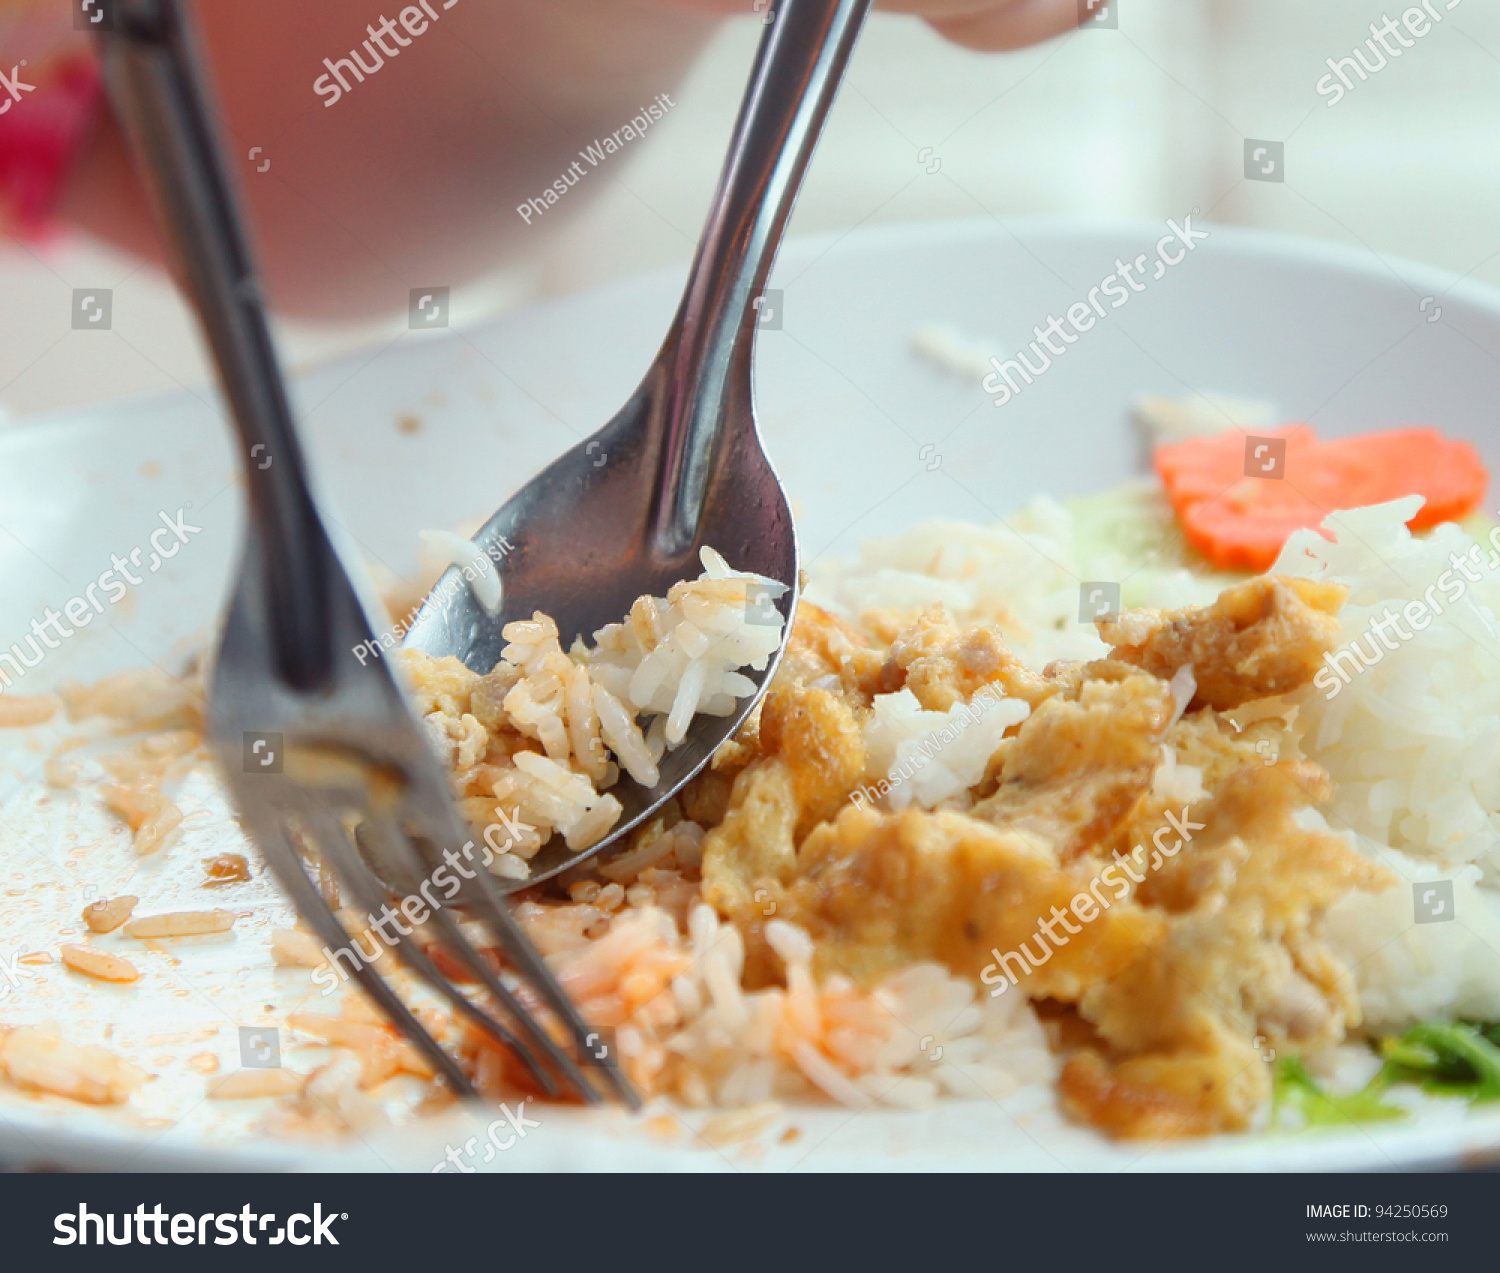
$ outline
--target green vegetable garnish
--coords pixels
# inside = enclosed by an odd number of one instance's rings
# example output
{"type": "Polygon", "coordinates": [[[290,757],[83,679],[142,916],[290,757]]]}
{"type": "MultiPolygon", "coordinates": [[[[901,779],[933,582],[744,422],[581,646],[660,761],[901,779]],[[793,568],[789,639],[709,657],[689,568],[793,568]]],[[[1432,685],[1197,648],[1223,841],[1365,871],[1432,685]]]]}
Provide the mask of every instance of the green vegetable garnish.
{"type": "Polygon", "coordinates": [[[1397,1083],[1414,1083],[1431,1095],[1465,1098],[1471,1102],[1500,1101],[1500,1022],[1427,1022],[1412,1027],[1401,1036],[1384,1039],[1377,1048],[1385,1063],[1363,1091],[1345,1096],[1327,1094],[1296,1056],[1282,1056],[1275,1064],[1271,1126],[1278,1127],[1282,1108],[1299,1109],[1307,1126],[1345,1125],[1358,1122],[1383,1121],[1406,1116],[1406,1110],[1383,1103],[1383,1095],[1397,1083]]]}
{"type": "Polygon", "coordinates": [[[1414,1082],[1429,1094],[1464,1097],[1475,1103],[1500,1098],[1500,1023],[1476,1024],[1458,1022],[1450,1024],[1424,1023],[1413,1027],[1400,1037],[1383,1041],[1380,1051],[1386,1063],[1374,1083],[1414,1082]]]}
{"type": "Polygon", "coordinates": [[[1297,1057],[1283,1056],[1276,1061],[1271,1118],[1272,1127],[1279,1125],[1281,1108],[1290,1107],[1301,1111],[1307,1126],[1324,1126],[1405,1118],[1406,1110],[1382,1102],[1384,1087],[1378,1078],[1360,1092],[1337,1097],[1324,1091],[1297,1057]]]}

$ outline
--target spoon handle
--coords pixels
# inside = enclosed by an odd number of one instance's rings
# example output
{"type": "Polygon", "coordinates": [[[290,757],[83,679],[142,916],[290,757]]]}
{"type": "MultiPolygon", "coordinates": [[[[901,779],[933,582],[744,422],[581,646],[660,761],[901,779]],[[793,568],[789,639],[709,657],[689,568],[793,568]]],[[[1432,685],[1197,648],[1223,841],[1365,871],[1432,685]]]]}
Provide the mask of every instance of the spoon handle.
{"type": "Polygon", "coordinates": [[[743,394],[744,418],[749,419],[751,356],[762,293],[801,181],[872,0],[768,0],[772,4],[718,186],[678,312],[657,364],[670,378],[663,429],[663,482],[653,524],[658,547],[670,556],[692,546],[716,459],[715,446],[722,426],[733,414],[725,409],[732,392],[743,394]]]}
{"type": "Polygon", "coordinates": [[[320,537],[318,517],[231,180],[227,170],[193,32],[181,0],[120,0],[108,33],[98,37],[110,98],[134,145],[137,162],[176,255],[184,287],[201,320],[240,441],[240,459],[250,506],[250,527],[269,566],[276,643],[284,674],[296,685],[317,679],[318,633],[326,604],[326,585],[318,554],[307,547],[320,537]]]}

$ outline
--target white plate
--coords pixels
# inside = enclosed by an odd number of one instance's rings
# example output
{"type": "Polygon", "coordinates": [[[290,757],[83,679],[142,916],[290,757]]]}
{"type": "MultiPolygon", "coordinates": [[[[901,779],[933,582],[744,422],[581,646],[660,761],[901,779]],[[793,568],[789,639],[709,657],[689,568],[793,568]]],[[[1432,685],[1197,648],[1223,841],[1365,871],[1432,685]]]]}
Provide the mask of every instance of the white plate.
{"type": "MultiPolygon", "coordinates": [[[[1007,407],[995,409],[974,379],[942,372],[913,354],[912,331],[931,322],[956,325],[1007,357],[1125,260],[1154,250],[1167,227],[1153,223],[1101,226],[1038,221],[953,223],[868,231],[789,243],[775,272],[785,326],[760,333],[758,393],[765,440],[794,499],[805,563],[854,552],[861,537],[936,516],[993,520],[1041,492],[1064,496],[1101,490],[1143,469],[1143,453],[1126,415],[1137,395],[1205,390],[1276,402],[1284,418],[1309,420],[1328,436],[1425,421],[1471,441],[1500,468],[1494,406],[1500,391],[1500,295],[1433,270],[1282,236],[1217,227],[1186,259],[1097,325],[1007,407]]],[[[341,360],[298,377],[296,392],[333,516],[366,552],[400,574],[414,565],[416,530],[488,513],[551,457],[604,422],[637,384],[675,308],[682,271],[673,269],[532,309],[481,329],[414,333],[393,347],[341,360]]],[[[202,531],[97,624],[66,641],[16,687],[21,691],[155,661],[174,672],[214,623],[237,538],[239,484],[222,415],[207,393],[119,403],[17,427],[0,436],[0,634],[13,640],[138,545],[179,508],[202,531]]],[[[1291,1169],[1458,1165],[1500,1155],[1500,1112],[1472,1115],[1456,1103],[1408,1124],[1326,1134],[1119,1147],[1061,1121],[1034,1092],[999,1105],[955,1101],[926,1114],[797,1109],[785,1121],[801,1133],[792,1143],[724,1153],[650,1141],[614,1113],[554,1112],[490,1169],[599,1166],[653,1168],[1291,1169]]],[[[213,899],[244,914],[232,938],[178,951],[174,973],[113,994],[123,1024],[115,1044],[163,1073],[128,1114],[6,1098],[0,1105],[0,1159],[81,1167],[431,1166],[474,1131],[438,1122],[329,1154],[244,1137],[251,1112],[201,1101],[203,1077],[186,1066],[187,1054],[209,1051],[235,1066],[235,1026],[272,1022],[300,996],[298,973],[267,968],[266,933],[286,912],[262,880],[213,899]],[[205,1041],[148,1041],[215,1026],[205,1041]],[[171,1125],[143,1123],[143,1115],[175,1111],[171,1125]]],[[[39,806],[33,785],[42,753],[10,735],[0,756],[0,930],[8,952],[56,946],[59,925],[76,921],[81,882],[104,875],[162,909],[181,899],[204,905],[195,864],[232,830],[204,788],[184,844],[138,865],[112,820],[63,796],[39,806]]],[[[103,1019],[56,964],[0,999],[0,1020],[23,1021],[48,1011],[85,1038],[103,1019]]]]}

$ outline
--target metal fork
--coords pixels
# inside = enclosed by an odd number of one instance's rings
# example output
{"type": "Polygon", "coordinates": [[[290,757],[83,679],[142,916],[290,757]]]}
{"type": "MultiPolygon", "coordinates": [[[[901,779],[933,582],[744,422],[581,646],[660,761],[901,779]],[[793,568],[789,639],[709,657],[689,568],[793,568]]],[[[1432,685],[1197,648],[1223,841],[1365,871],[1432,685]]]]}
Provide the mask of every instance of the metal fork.
{"type": "Polygon", "coordinates": [[[350,950],[351,937],[307,871],[304,850],[309,848],[369,916],[398,896],[404,899],[388,938],[400,961],[491,1039],[518,1056],[549,1096],[558,1092],[554,1071],[590,1104],[602,1099],[574,1059],[529,1008],[545,1004],[616,1096],[635,1109],[641,1105],[601,1032],[591,1030],[519,927],[490,872],[474,859],[473,845],[442,768],[389,668],[381,660],[362,665],[347,652],[378,633],[317,511],[227,171],[222,162],[195,41],[180,0],[120,0],[111,31],[100,35],[110,96],[134,143],[217,367],[239,441],[249,503],[249,530],[212,678],[208,734],[242,821],[299,911],[330,951],[349,951],[356,980],[461,1096],[476,1096],[472,1082],[375,967],[350,950]],[[450,903],[477,921],[535,997],[524,1006],[465,934],[450,903]],[[504,1011],[506,1020],[461,992],[419,943],[418,913],[439,950],[469,973],[504,1011]]]}

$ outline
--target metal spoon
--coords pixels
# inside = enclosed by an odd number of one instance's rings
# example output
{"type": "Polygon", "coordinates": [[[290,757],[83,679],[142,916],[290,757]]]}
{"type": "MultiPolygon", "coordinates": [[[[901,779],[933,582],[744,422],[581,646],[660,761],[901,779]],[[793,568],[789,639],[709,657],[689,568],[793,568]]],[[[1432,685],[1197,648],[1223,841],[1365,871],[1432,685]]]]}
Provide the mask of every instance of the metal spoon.
{"type": "Polygon", "coordinates": [[[563,646],[623,617],[639,595],[663,595],[674,582],[699,575],[698,548],[709,544],[735,568],[784,582],[782,644],[762,674],[742,669],[759,687],[729,718],[697,716],[684,742],[662,758],[658,785],[645,789],[624,775],[611,791],[625,808],[610,836],[581,853],[570,852],[556,835],[532,860],[529,880],[500,882],[507,889],[536,883],[610,848],[702,769],[753,708],[774,674],[791,627],[798,591],[798,553],[788,500],[759,440],[753,407],[752,356],[759,301],[801,180],[871,0],[781,0],[762,38],[718,188],[675,320],[650,370],[623,409],[593,437],[564,454],[507,501],[474,538],[478,548],[503,547],[503,612],[493,617],[450,570],[423,604],[403,643],[436,656],[452,655],[482,674],[501,660],[503,624],[541,611],[555,618],[563,646]]]}

